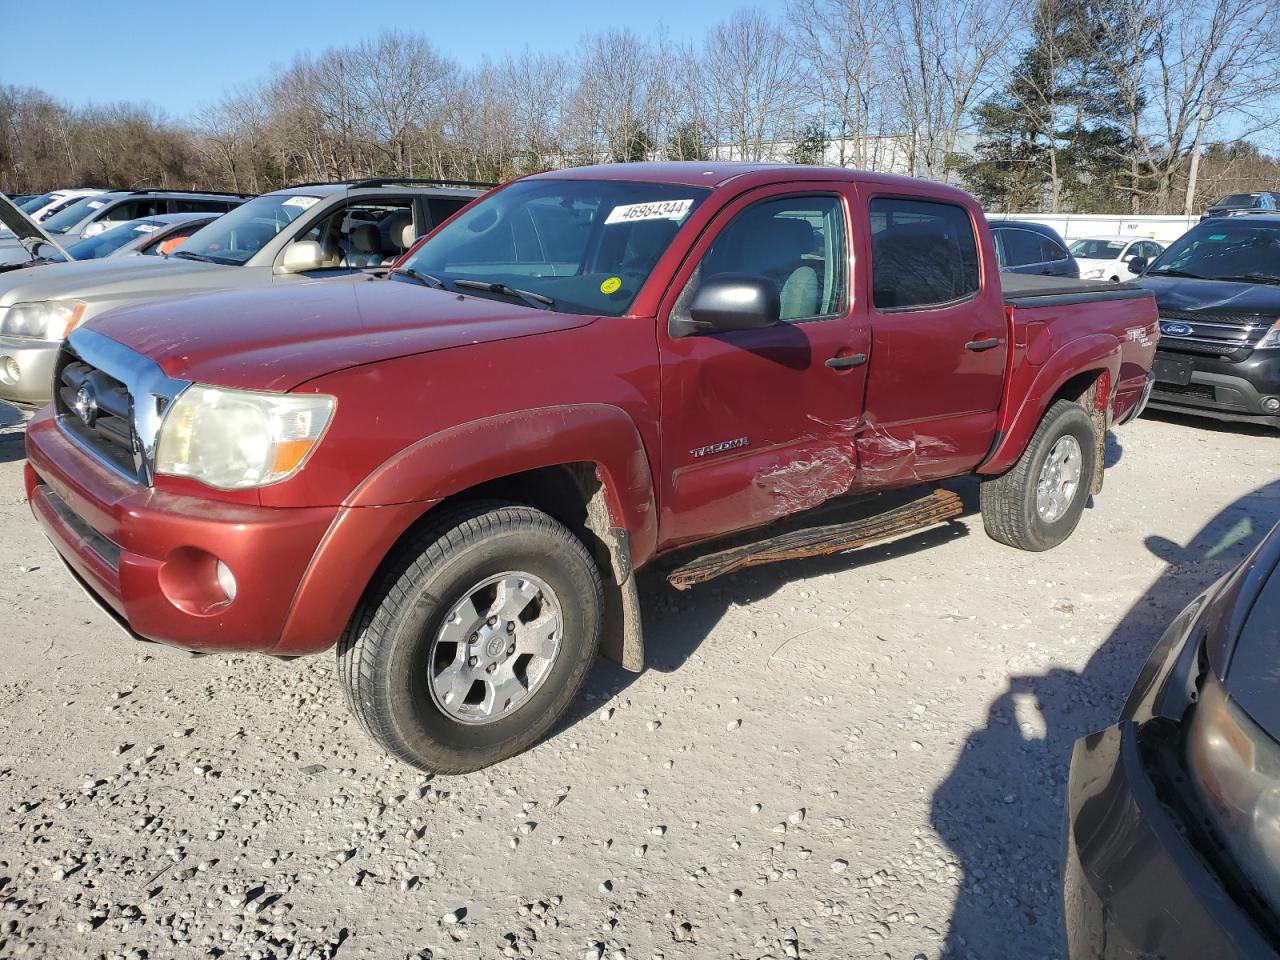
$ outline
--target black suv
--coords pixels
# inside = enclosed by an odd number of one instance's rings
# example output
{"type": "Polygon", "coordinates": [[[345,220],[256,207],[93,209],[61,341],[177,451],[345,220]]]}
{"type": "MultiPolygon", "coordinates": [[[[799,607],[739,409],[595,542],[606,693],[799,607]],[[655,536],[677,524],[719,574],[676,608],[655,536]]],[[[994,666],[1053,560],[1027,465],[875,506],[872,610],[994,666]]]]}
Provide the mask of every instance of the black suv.
{"type": "Polygon", "coordinates": [[[1223,197],[1207,208],[1200,221],[1211,218],[1249,213],[1256,210],[1267,211],[1276,211],[1280,202],[1280,193],[1267,191],[1234,194],[1223,197]]]}
{"type": "MultiPolygon", "coordinates": [[[[1161,336],[1153,367],[1155,382],[1149,406],[1233,421],[1257,422],[1280,426],[1280,213],[1259,213],[1245,217],[1221,218],[1202,222],[1178,239],[1147,268],[1138,283],[1155,294],[1160,315],[1161,336]]],[[[1134,260],[1129,269],[1140,273],[1146,264],[1134,260]]]]}

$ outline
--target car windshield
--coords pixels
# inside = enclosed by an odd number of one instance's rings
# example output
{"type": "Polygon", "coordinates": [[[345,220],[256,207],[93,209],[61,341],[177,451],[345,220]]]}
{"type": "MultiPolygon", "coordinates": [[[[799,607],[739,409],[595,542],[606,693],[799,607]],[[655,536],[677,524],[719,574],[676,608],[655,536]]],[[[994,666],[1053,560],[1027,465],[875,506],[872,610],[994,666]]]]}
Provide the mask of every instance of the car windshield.
{"type": "Polygon", "coordinates": [[[1082,239],[1071,244],[1070,249],[1071,254],[1078,258],[1112,260],[1119,256],[1126,246],[1126,241],[1122,240],[1088,239],[1082,239]]]}
{"type": "Polygon", "coordinates": [[[29,199],[18,205],[20,209],[27,213],[32,213],[51,202],[54,198],[53,193],[47,193],[29,199]]]}
{"type": "Polygon", "coordinates": [[[1189,276],[1214,280],[1250,280],[1260,282],[1280,282],[1280,223],[1260,223],[1248,217],[1248,222],[1234,218],[1224,218],[1195,227],[1176,241],[1158,257],[1148,271],[1149,275],[1189,276]]]}
{"type": "Polygon", "coordinates": [[[78,260],[96,259],[104,257],[132,241],[155,232],[163,224],[154,220],[135,220],[108,230],[95,236],[78,241],[67,248],[73,259],[78,260]]]}
{"type": "Polygon", "coordinates": [[[459,282],[464,292],[528,303],[530,299],[564,312],[605,316],[623,315],[684,222],[707,196],[707,189],[668,184],[605,180],[553,179],[519,181],[462,212],[433,236],[403,265],[413,272],[441,280],[448,288],[459,282]]]}
{"type": "Polygon", "coordinates": [[[1229,206],[1242,207],[1253,206],[1260,198],[1260,194],[1255,194],[1241,193],[1227,196],[1217,202],[1214,206],[1229,206]]]}
{"type": "Polygon", "coordinates": [[[243,265],[286,227],[319,201],[319,197],[302,194],[268,194],[249,200],[196,232],[182,245],[181,252],[186,257],[233,265],[243,265]]]}
{"type": "Polygon", "coordinates": [[[96,196],[88,196],[78,200],[42,222],[41,226],[48,233],[55,235],[65,234],[85,219],[104,206],[108,201],[96,196]]]}

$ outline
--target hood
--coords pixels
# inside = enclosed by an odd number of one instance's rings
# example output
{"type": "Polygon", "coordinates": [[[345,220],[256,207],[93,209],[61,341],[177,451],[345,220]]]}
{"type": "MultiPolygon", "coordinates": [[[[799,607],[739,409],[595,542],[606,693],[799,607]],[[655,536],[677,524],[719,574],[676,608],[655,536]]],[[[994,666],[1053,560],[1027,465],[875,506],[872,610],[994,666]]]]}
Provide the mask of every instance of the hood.
{"type": "Polygon", "coordinates": [[[156,256],[135,258],[106,258],[50,264],[33,271],[14,271],[0,276],[0,308],[19,302],[72,298],[90,301],[91,313],[115,305],[152,297],[223,288],[246,279],[245,268],[156,256]]]}
{"type": "Polygon", "coordinates": [[[1195,313],[1258,316],[1274,319],[1280,316],[1280,285],[1224,281],[1203,280],[1145,274],[1135,282],[1153,293],[1161,310],[1195,313]]]}
{"type": "Polygon", "coordinates": [[[1220,593],[1211,600],[1202,621],[1207,624],[1206,645],[1210,661],[1230,696],[1261,726],[1273,737],[1280,739],[1280,659],[1280,527],[1277,527],[1224,583],[1220,593]]]}
{"type": "Polygon", "coordinates": [[[12,232],[8,238],[12,242],[20,243],[32,259],[36,259],[35,250],[40,243],[48,244],[68,261],[73,260],[66,250],[20,209],[4,194],[0,192],[0,222],[12,232]]]}
{"type": "Polygon", "coordinates": [[[190,298],[160,300],[112,311],[86,325],[156,361],[170,377],[235,388],[288,390],[307,380],[342,369],[413,354],[577,328],[591,324],[596,318],[540,310],[477,297],[463,296],[404,281],[359,277],[259,289],[227,291],[190,298]]]}
{"type": "Polygon", "coordinates": [[[1073,257],[1082,268],[1102,268],[1114,264],[1117,258],[1089,258],[1078,256],[1073,257]]]}

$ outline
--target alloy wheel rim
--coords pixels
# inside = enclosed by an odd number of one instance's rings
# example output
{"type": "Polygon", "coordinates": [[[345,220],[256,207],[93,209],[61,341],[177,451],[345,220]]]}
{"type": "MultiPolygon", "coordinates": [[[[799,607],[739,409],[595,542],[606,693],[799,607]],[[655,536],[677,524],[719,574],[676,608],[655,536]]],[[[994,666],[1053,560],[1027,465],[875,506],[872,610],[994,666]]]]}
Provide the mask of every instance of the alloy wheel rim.
{"type": "Polygon", "coordinates": [[[449,611],[434,637],[428,663],[430,692],[435,705],[450,718],[459,722],[478,725],[496,722],[524,706],[546,679],[562,647],[563,611],[557,596],[545,581],[529,573],[512,571],[489,577],[469,588],[449,611]]]}
{"type": "Polygon", "coordinates": [[[1062,518],[1068,511],[1079,489],[1082,466],[1082,451],[1078,440],[1069,434],[1061,437],[1052,447],[1041,468],[1036,489],[1036,506],[1039,517],[1046,523],[1052,523],[1062,518]]]}

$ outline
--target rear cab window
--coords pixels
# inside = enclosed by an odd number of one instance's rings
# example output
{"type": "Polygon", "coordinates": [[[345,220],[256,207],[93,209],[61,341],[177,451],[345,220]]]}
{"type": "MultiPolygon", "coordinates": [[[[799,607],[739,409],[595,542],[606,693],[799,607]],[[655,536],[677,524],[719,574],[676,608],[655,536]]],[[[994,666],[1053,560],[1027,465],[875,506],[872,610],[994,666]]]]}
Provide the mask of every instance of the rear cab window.
{"type": "Polygon", "coordinates": [[[894,197],[875,197],[869,203],[871,237],[873,302],[876,309],[882,311],[920,310],[945,306],[973,298],[981,288],[978,251],[972,218],[965,208],[947,202],[894,197]]]}

